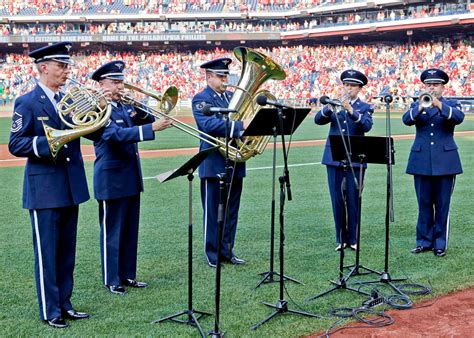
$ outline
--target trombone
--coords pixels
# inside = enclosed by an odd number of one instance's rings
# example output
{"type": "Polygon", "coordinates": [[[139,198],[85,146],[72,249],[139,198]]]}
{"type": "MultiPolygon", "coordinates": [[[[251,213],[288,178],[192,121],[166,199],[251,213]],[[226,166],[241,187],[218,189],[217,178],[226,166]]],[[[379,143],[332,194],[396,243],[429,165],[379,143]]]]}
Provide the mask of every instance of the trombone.
{"type": "MultiPolygon", "coordinates": [[[[178,89],[174,86],[170,86],[163,95],[156,94],[143,88],[137,86],[130,83],[124,82],[124,87],[127,89],[138,92],[153,98],[159,102],[159,109],[152,108],[144,103],[129,95],[123,95],[122,100],[124,103],[129,104],[144,111],[144,112],[157,118],[167,118],[173,120],[172,126],[215,147],[220,147],[222,148],[226,146],[225,142],[217,138],[207,134],[171,116],[167,115],[176,105],[178,98],[178,89]]],[[[233,146],[229,144],[229,153],[231,153],[237,158],[241,157],[239,150],[233,146]]]]}

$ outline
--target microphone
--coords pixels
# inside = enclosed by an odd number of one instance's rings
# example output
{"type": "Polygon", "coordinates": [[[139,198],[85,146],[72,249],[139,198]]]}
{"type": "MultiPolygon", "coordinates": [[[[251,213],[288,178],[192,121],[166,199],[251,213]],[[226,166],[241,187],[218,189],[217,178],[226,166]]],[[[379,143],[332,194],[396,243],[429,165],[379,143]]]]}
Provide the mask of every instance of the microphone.
{"type": "Polygon", "coordinates": [[[276,101],[269,100],[266,96],[262,95],[258,95],[256,100],[257,102],[260,106],[271,105],[276,107],[285,108],[292,108],[292,107],[285,105],[276,101]]]}
{"type": "Polygon", "coordinates": [[[203,114],[207,116],[211,116],[215,114],[216,113],[226,114],[238,112],[238,110],[229,108],[217,107],[213,107],[212,105],[208,104],[209,105],[205,105],[202,109],[203,114]]]}
{"type": "Polygon", "coordinates": [[[383,99],[385,103],[389,103],[393,102],[393,97],[392,95],[387,93],[387,95],[386,93],[383,97],[383,99]]]}
{"type": "Polygon", "coordinates": [[[321,104],[327,105],[325,104],[330,104],[334,106],[341,106],[343,105],[341,101],[337,100],[333,100],[331,99],[327,96],[322,96],[320,99],[321,104]]]}

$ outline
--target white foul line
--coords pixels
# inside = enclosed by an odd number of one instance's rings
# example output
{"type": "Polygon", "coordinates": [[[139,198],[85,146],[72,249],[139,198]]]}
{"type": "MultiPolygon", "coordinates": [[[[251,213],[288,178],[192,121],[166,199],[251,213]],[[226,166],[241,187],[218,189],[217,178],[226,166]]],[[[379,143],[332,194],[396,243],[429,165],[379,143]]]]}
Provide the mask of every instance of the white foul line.
{"type": "MultiPolygon", "coordinates": [[[[287,166],[289,167],[298,167],[309,166],[318,165],[322,163],[320,162],[311,162],[313,163],[309,163],[291,164],[287,166]]],[[[248,168],[245,170],[249,171],[264,170],[272,169],[274,167],[272,166],[264,166],[266,167],[260,167],[248,168]]],[[[145,177],[142,179],[147,180],[152,179],[156,179],[156,176],[151,176],[153,177],[145,177]]],[[[277,165],[276,168],[282,168],[285,166],[281,165],[277,165]]]]}

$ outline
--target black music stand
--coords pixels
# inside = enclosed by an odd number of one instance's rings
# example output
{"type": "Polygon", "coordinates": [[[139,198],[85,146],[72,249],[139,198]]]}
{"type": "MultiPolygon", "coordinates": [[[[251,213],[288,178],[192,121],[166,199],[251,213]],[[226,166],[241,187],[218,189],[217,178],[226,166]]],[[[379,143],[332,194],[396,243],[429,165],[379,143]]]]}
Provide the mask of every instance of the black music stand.
{"type": "Polygon", "coordinates": [[[188,236],[188,308],[182,311],[151,322],[154,323],[159,323],[169,320],[197,327],[202,337],[206,337],[198,321],[202,317],[206,315],[213,315],[210,313],[193,309],[192,298],[193,289],[192,284],[192,245],[193,231],[192,214],[192,182],[194,177],[193,173],[206,157],[216,151],[218,147],[213,147],[202,151],[195,155],[180,167],[159,175],[156,178],[162,183],[181,176],[187,176],[189,184],[189,201],[188,207],[189,213],[188,236]],[[176,318],[184,315],[188,316],[187,320],[180,320],[176,318]]]}
{"type": "MultiPolygon", "coordinates": [[[[350,144],[350,161],[359,163],[360,167],[359,173],[358,198],[358,206],[357,235],[357,243],[355,264],[344,267],[351,269],[346,277],[346,282],[351,276],[363,275],[373,273],[381,275],[378,271],[371,269],[360,264],[360,238],[362,206],[363,179],[364,175],[364,169],[363,165],[368,163],[377,164],[387,164],[389,158],[387,154],[387,146],[388,142],[393,148],[393,138],[369,136],[361,136],[355,135],[350,137],[345,136],[346,144],[350,144]],[[360,269],[366,270],[362,273],[360,269]]],[[[346,155],[344,151],[343,144],[341,137],[337,135],[330,135],[329,137],[331,144],[333,159],[339,161],[346,159],[346,155]]],[[[394,155],[391,151],[391,163],[394,163],[394,155]]]]}
{"type": "MultiPolygon", "coordinates": [[[[347,212],[344,216],[345,222],[341,229],[341,244],[338,281],[331,281],[335,286],[321,293],[306,299],[307,301],[316,299],[338,289],[344,289],[368,296],[371,296],[367,292],[348,286],[347,281],[351,276],[373,273],[380,274],[382,273],[359,264],[360,246],[360,238],[361,208],[364,170],[363,163],[387,163],[386,148],[386,137],[354,136],[344,136],[344,140],[340,135],[329,135],[329,140],[331,147],[332,158],[336,161],[341,161],[344,165],[344,176],[342,185],[344,192],[346,192],[347,176],[347,166],[349,162],[359,162],[360,168],[358,182],[358,208],[359,210],[357,224],[357,237],[356,260],[355,264],[347,267],[351,269],[347,277],[343,277],[344,261],[344,251],[343,244],[346,232],[347,222],[347,212]],[[367,270],[361,274],[360,269],[367,270]]],[[[393,145],[393,138],[389,140],[393,145]]]]}
{"type": "MultiPolygon", "coordinates": [[[[274,276],[279,276],[279,273],[274,271],[274,246],[275,224],[275,212],[276,208],[275,199],[276,160],[276,150],[277,136],[280,135],[279,120],[276,108],[262,108],[254,118],[242,136],[252,136],[273,135],[273,151],[272,174],[272,190],[271,213],[270,255],[270,266],[268,271],[259,273],[264,278],[256,285],[255,290],[263,284],[276,282],[279,280],[274,278],[274,276]]],[[[286,108],[283,112],[285,116],[285,121],[283,128],[285,135],[291,135],[292,131],[296,130],[307,115],[311,109],[309,108],[298,108],[290,109],[286,108]]],[[[284,280],[289,280],[301,284],[301,282],[293,278],[283,275],[284,280]]]]}
{"type": "MultiPolygon", "coordinates": [[[[280,224],[279,257],[280,262],[279,283],[279,298],[276,304],[264,302],[261,303],[276,310],[264,319],[251,327],[253,331],[276,316],[280,314],[289,313],[298,314],[311,317],[320,317],[319,315],[303,311],[289,309],[288,302],[284,297],[284,281],[285,277],[284,272],[284,208],[286,196],[285,191],[287,192],[288,200],[292,200],[287,162],[287,156],[284,134],[292,135],[303,119],[309,112],[311,108],[289,108],[277,107],[277,109],[261,109],[251,123],[244,134],[251,135],[274,135],[274,148],[276,135],[281,135],[284,161],[284,175],[279,177],[280,187],[280,212],[279,216],[280,224]],[[256,127],[249,128],[253,123],[256,127]]],[[[275,274],[272,270],[265,275],[275,274]]],[[[274,211],[274,203],[272,208],[274,211]]]]}

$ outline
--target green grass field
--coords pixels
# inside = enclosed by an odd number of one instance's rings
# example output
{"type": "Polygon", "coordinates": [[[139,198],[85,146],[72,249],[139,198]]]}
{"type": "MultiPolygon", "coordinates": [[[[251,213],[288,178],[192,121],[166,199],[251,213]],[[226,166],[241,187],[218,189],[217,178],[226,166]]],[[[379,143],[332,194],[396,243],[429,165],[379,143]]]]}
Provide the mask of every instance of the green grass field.
{"type": "MultiPolygon", "coordinates": [[[[64,334],[82,336],[104,335],[127,336],[197,336],[197,329],[176,323],[150,324],[152,320],[183,310],[187,307],[187,181],[184,177],[162,184],[150,177],[177,167],[189,157],[173,157],[142,160],[143,173],[146,178],[142,204],[138,265],[138,278],[150,283],[149,289],[133,290],[124,298],[107,293],[101,283],[98,214],[97,202],[93,199],[81,205],[80,212],[73,303],[78,310],[90,312],[92,319],[72,323],[70,328],[64,331],[53,330],[39,321],[35,287],[31,227],[27,210],[21,209],[23,168],[1,168],[0,263],[0,333],[4,336],[39,336],[64,334]]],[[[254,332],[249,328],[273,311],[259,303],[263,300],[274,304],[278,299],[278,284],[269,284],[253,290],[260,279],[258,272],[268,271],[271,192],[271,170],[260,168],[270,166],[272,154],[269,150],[248,162],[235,249],[237,254],[249,262],[244,266],[224,266],[222,270],[221,329],[230,337],[251,336],[300,336],[325,329],[336,319],[327,313],[333,307],[360,305],[364,298],[348,291],[340,290],[310,303],[303,300],[330,287],[328,280],[337,277],[339,255],[334,252],[335,238],[325,167],[319,164],[323,146],[291,148],[289,159],[293,200],[286,203],[285,274],[302,281],[305,285],[286,283],[287,299],[291,308],[316,312],[322,315],[322,320],[287,314],[277,317],[254,332]]],[[[395,141],[396,164],[393,168],[395,221],[391,225],[390,273],[395,277],[408,277],[410,281],[433,286],[433,297],[474,285],[474,263],[472,256],[474,225],[474,201],[472,197],[474,182],[474,136],[456,137],[465,173],[458,176],[452,202],[449,249],[446,257],[438,258],[431,254],[414,255],[408,252],[415,244],[417,208],[412,176],[404,173],[411,140],[395,141]]],[[[361,241],[361,263],[377,270],[383,269],[386,185],[386,166],[372,164],[367,171],[363,201],[361,241]]],[[[194,223],[194,307],[199,310],[214,312],[214,269],[207,267],[202,248],[201,208],[199,196],[199,180],[195,178],[193,211],[194,223]]],[[[196,146],[197,140],[168,129],[153,142],[143,145],[142,149],[196,146]]],[[[308,118],[293,139],[325,139],[328,127],[317,127],[308,118]]],[[[398,115],[392,122],[392,134],[411,134],[414,129],[402,125],[398,115]]],[[[0,144],[8,141],[9,119],[0,119],[0,144]]],[[[372,135],[382,135],[386,132],[383,115],[377,115],[372,135]]],[[[455,130],[474,130],[474,120],[470,117],[455,130]]],[[[213,329],[213,317],[205,317],[200,322],[206,331],[213,329]]],[[[92,163],[86,163],[86,169],[91,189],[92,179],[92,163]]],[[[354,253],[347,251],[346,262],[353,263],[354,253]]],[[[377,285],[384,293],[389,294],[390,290],[377,285]]]]}

